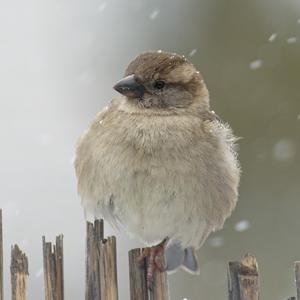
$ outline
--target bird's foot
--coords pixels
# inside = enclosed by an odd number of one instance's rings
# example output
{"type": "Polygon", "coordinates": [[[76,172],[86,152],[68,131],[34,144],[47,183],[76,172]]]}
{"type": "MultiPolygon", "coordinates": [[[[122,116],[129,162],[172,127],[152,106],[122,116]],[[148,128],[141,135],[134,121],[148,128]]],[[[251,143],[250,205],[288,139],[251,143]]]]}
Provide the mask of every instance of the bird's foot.
{"type": "Polygon", "coordinates": [[[154,275],[157,270],[161,272],[163,272],[166,270],[166,266],[164,264],[163,259],[165,247],[167,243],[168,239],[164,239],[162,242],[155,246],[149,247],[144,248],[142,253],[139,259],[139,263],[142,265],[144,261],[145,258],[148,258],[147,271],[147,285],[151,290],[154,279],[154,275]]]}

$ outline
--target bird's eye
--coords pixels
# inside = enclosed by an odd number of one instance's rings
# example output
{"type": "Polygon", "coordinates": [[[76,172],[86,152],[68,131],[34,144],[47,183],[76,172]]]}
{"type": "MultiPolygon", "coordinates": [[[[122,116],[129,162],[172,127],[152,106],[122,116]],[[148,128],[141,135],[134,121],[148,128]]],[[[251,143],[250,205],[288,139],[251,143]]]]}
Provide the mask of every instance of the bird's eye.
{"type": "Polygon", "coordinates": [[[157,80],[156,82],[155,80],[154,87],[154,88],[158,89],[162,89],[165,85],[165,82],[161,80],[157,80]]]}

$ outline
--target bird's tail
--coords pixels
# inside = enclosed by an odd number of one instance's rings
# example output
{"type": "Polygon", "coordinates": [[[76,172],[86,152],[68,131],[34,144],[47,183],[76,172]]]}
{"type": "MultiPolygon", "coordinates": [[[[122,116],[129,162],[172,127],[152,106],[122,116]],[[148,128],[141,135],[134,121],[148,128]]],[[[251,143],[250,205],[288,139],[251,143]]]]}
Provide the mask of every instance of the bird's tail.
{"type": "Polygon", "coordinates": [[[174,242],[167,246],[167,247],[165,251],[166,258],[167,270],[169,272],[173,272],[177,270],[177,269],[181,267],[188,272],[194,274],[200,274],[198,261],[196,256],[195,249],[191,247],[185,248],[185,249],[181,247],[179,243],[174,242]]]}

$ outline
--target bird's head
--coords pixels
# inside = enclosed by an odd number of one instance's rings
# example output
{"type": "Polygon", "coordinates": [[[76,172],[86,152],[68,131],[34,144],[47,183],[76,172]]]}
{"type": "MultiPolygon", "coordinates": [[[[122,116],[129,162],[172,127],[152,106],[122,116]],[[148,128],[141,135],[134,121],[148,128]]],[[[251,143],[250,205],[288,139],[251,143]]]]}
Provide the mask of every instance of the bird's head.
{"type": "Polygon", "coordinates": [[[209,106],[208,92],[204,83],[201,75],[191,63],[183,56],[173,53],[169,53],[160,51],[154,52],[146,52],[136,57],[129,65],[126,70],[124,78],[119,81],[114,87],[115,90],[127,97],[128,101],[132,101],[138,105],[147,108],[187,108],[191,106],[199,107],[205,109],[209,106]]]}

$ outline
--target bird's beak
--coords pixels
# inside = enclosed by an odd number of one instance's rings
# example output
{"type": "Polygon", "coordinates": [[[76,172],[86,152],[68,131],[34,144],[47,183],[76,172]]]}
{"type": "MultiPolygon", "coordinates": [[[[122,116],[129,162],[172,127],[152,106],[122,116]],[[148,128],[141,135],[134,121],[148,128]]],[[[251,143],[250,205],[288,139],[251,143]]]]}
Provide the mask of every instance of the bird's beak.
{"type": "Polygon", "coordinates": [[[115,86],[113,88],[120,93],[124,95],[129,97],[140,98],[144,95],[145,89],[143,85],[137,82],[134,75],[130,75],[126,77],[117,82],[115,86]]]}

